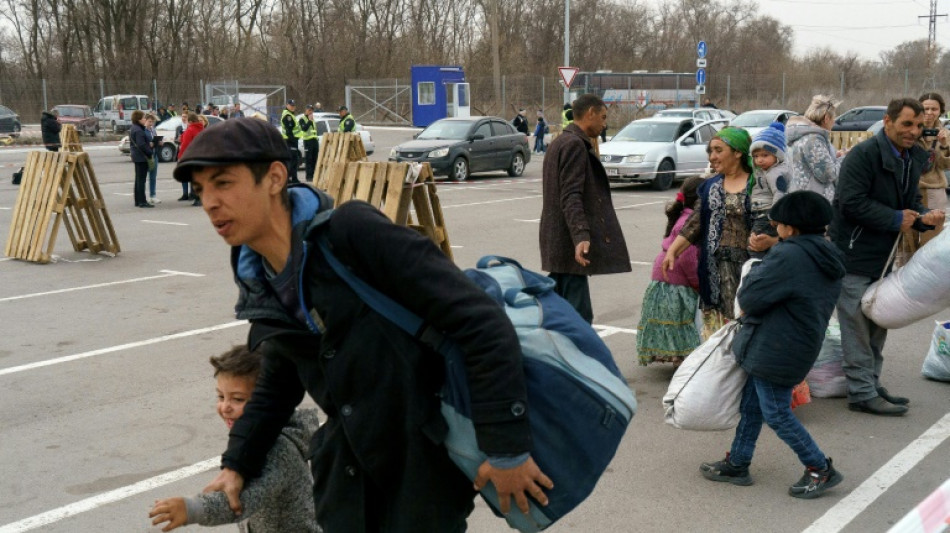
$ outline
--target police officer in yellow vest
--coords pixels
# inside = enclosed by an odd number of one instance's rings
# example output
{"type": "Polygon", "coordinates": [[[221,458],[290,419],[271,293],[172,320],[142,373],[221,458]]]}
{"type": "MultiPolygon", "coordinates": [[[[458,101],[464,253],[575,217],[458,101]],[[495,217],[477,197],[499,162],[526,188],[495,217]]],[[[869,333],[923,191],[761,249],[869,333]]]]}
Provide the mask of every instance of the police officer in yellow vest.
{"type": "Polygon", "coordinates": [[[316,124],[313,119],[313,112],[314,106],[311,104],[307,104],[305,109],[304,116],[300,118],[299,124],[305,152],[305,178],[307,182],[313,182],[319,147],[319,142],[316,124]]]}
{"type": "Polygon", "coordinates": [[[562,131],[569,125],[573,123],[573,115],[572,108],[570,103],[565,103],[563,108],[562,115],[562,121],[561,125],[562,127],[562,131]]]}
{"type": "Polygon", "coordinates": [[[295,117],[295,104],[294,100],[288,100],[286,106],[281,115],[281,134],[286,142],[291,155],[290,159],[287,164],[288,176],[288,183],[299,183],[297,176],[297,170],[299,166],[300,156],[298,148],[298,139],[301,134],[300,126],[295,117]]]}
{"type": "Polygon", "coordinates": [[[339,108],[339,114],[341,118],[338,129],[339,132],[354,132],[356,124],[355,120],[349,112],[347,106],[344,105],[339,108]]]}

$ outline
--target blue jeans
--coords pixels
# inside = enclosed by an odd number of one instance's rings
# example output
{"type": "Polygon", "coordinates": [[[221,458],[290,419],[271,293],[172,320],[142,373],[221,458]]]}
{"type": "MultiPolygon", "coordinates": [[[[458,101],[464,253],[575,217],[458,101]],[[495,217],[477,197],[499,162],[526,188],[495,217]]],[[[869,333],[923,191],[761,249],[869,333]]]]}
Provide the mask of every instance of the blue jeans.
{"type": "Polygon", "coordinates": [[[750,375],[743,390],[740,405],[740,419],[730,453],[730,462],[738,466],[748,466],[751,462],[763,422],[767,423],[776,433],[797,455],[803,466],[821,469],[826,468],[826,457],[792,412],[791,405],[792,387],[784,387],[750,375]]]}
{"type": "Polygon", "coordinates": [[[545,152],[546,149],[544,143],[544,136],[543,132],[540,136],[536,136],[535,139],[534,151],[539,152],[545,152]]]}

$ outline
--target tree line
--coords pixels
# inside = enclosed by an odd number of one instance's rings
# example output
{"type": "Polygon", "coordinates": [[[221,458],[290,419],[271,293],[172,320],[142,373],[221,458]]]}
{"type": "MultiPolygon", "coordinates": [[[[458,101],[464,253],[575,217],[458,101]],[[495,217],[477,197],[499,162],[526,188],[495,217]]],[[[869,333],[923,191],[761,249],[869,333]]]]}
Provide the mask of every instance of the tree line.
{"type": "MultiPolygon", "coordinates": [[[[345,83],[360,79],[407,78],[412,64],[460,64],[469,78],[492,79],[488,89],[472,96],[478,106],[501,113],[501,76],[552,76],[563,61],[564,0],[0,0],[0,101],[15,97],[17,80],[47,80],[47,84],[86,87],[86,92],[98,95],[99,79],[116,88],[131,80],[160,80],[178,94],[158,95],[171,101],[191,94],[197,98],[197,80],[240,80],[245,83],[286,85],[288,97],[308,101],[342,102],[345,83]]],[[[706,40],[709,50],[710,95],[720,103],[727,89],[735,109],[744,101],[765,104],[780,98],[790,105],[818,91],[853,95],[851,103],[879,103],[881,93],[902,94],[905,86],[911,94],[942,86],[950,73],[950,55],[938,48],[932,56],[925,40],[904,43],[871,62],[852,52],[822,48],[799,58],[792,53],[794,31],[751,3],[729,0],[681,0],[648,5],[636,0],[572,0],[570,20],[571,63],[584,71],[671,70],[684,73],[695,69],[696,40],[706,40]]]]}

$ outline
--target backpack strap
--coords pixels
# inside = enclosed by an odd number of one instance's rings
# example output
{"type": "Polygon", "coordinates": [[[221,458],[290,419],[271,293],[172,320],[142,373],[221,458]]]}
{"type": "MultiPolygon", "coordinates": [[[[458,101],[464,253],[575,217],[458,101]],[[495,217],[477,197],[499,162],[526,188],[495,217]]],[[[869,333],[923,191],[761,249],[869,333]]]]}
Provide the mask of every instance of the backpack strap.
{"type": "Polygon", "coordinates": [[[326,260],[335,273],[356,293],[359,298],[371,308],[401,329],[439,353],[444,355],[449,348],[446,336],[434,328],[426,325],[423,319],[361,279],[347,267],[340,262],[331,251],[326,235],[321,235],[317,240],[318,247],[326,260]]]}

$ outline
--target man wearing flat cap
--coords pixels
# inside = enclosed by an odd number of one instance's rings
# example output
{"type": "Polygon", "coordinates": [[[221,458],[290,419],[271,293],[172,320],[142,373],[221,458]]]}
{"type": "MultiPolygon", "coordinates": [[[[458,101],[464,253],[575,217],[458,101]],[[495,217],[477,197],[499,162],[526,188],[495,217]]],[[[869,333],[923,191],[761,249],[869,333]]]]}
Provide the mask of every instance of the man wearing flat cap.
{"type": "Polygon", "coordinates": [[[259,475],[266,456],[293,411],[307,392],[329,417],[311,441],[316,519],[325,531],[375,532],[464,531],[475,493],[490,481],[501,496],[502,511],[509,512],[512,497],[522,512],[528,512],[528,495],[545,506],[551,483],[530,457],[532,445],[520,348],[515,332],[501,307],[469,279],[427,238],[410,229],[392,224],[382,213],[365,202],[351,201],[332,211],[332,198],[305,184],[286,186],[289,149],[279,133],[266,122],[248,118],[229,120],[210,127],[197,137],[174,171],[176,180],[192,183],[216,232],[231,246],[231,263],[239,294],[235,315],[250,321],[249,348],[262,347],[262,370],[243,416],[233,425],[221,472],[206,490],[225,492],[233,510],[240,512],[240,493],[245,480],[259,475]],[[364,304],[328,265],[317,244],[322,240],[360,278],[450,336],[463,350],[478,446],[490,457],[481,466],[474,484],[451,462],[443,443],[447,430],[437,394],[445,377],[442,357],[364,304]]]}

